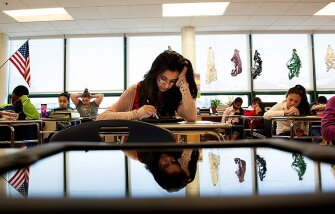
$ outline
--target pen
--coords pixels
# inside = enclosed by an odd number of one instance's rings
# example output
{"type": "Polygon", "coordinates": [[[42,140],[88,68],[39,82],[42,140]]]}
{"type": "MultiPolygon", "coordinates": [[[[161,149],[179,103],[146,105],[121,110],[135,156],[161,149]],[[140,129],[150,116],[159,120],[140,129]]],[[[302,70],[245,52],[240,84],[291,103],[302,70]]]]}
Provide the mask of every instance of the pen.
{"type": "MultiPolygon", "coordinates": [[[[157,119],[159,119],[158,115],[155,113],[153,116],[157,119]]],[[[147,100],[147,103],[150,104],[149,100],[147,100]]]]}

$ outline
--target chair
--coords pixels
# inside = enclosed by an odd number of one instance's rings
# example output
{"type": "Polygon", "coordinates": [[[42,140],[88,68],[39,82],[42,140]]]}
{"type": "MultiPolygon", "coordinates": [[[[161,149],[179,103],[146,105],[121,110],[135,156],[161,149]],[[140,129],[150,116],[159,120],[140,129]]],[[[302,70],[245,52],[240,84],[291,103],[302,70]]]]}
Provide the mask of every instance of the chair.
{"type": "Polygon", "coordinates": [[[126,129],[129,134],[125,142],[144,142],[142,143],[151,142],[174,142],[176,141],[174,136],[169,130],[156,126],[152,124],[140,121],[128,120],[102,120],[100,121],[95,121],[83,123],[77,126],[67,128],[55,134],[51,137],[50,142],[63,141],[69,141],[92,142],[101,142],[102,140],[100,134],[103,129],[103,132],[112,133],[116,130],[124,132],[126,129]]]}

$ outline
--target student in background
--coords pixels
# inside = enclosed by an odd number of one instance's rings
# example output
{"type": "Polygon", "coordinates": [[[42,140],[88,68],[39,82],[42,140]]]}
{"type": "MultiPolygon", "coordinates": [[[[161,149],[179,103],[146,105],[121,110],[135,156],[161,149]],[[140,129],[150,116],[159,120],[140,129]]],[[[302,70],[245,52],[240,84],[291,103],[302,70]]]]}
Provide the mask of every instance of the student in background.
{"type": "Polygon", "coordinates": [[[71,94],[71,99],[74,104],[75,105],[77,110],[80,114],[81,117],[96,117],[98,114],[98,110],[101,103],[103,99],[104,95],[105,94],[99,94],[91,95],[86,87],[84,91],[82,94],[71,94]],[[96,98],[92,101],[90,100],[94,98],[96,98]]]}
{"type": "MultiPolygon", "coordinates": [[[[50,111],[47,112],[47,116],[48,118],[51,117],[54,112],[64,110],[75,110],[69,105],[70,101],[70,94],[66,91],[65,91],[58,96],[58,101],[59,107],[55,108],[50,111]]],[[[60,131],[71,126],[73,126],[78,125],[76,121],[71,121],[73,122],[67,121],[59,121],[57,122],[56,123],[56,131],[60,131]]],[[[44,141],[44,143],[49,142],[54,133],[51,133],[44,141]]]]}
{"type": "Polygon", "coordinates": [[[0,105],[0,110],[11,110],[19,114],[18,120],[35,120],[40,119],[40,115],[38,111],[35,107],[31,102],[28,96],[29,96],[29,92],[28,88],[22,85],[20,85],[15,88],[14,89],[12,93],[12,104],[8,104],[0,105]]]}
{"type": "Polygon", "coordinates": [[[322,138],[327,141],[335,141],[335,96],[331,97],[333,98],[330,98],[326,105],[325,112],[324,110],[323,117],[321,123],[321,128],[322,138]]]}
{"type": "MultiPolygon", "coordinates": [[[[59,107],[55,108],[50,111],[47,112],[47,117],[50,117],[55,111],[66,110],[75,110],[69,105],[70,101],[70,94],[66,91],[62,93],[58,96],[58,101],[59,107]]],[[[74,125],[76,125],[76,123],[74,122],[57,122],[56,125],[56,130],[59,131],[74,125]]]]}
{"type": "Polygon", "coordinates": [[[196,121],[196,108],[195,99],[197,95],[197,87],[194,78],[194,72],[190,61],[174,51],[167,50],[157,56],[148,72],[144,76],[144,80],[131,86],[123,92],[118,101],[108,108],[97,117],[97,120],[119,119],[140,120],[144,118],[148,118],[153,116],[161,118],[175,117],[176,113],[181,117],[188,121],[196,121]]]}
{"type": "Polygon", "coordinates": [[[313,115],[323,116],[324,111],[327,103],[327,98],[325,96],[321,96],[317,98],[317,102],[312,105],[311,110],[313,115]]]}
{"type": "MultiPolygon", "coordinates": [[[[264,113],[264,119],[270,120],[272,117],[291,116],[299,115],[304,116],[311,114],[310,107],[308,102],[305,88],[301,85],[296,85],[288,90],[286,96],[286,100],[273,106],[271,109],[264,113]]],[[[291,121],[277,121],[277,124],[276,135],[290,136],[290,127],[291,121]]],[[[307,135],[310,133],[308,128],[309,124],[305,122],[300,122],[295,124],[294,129],[294,135],[297,136],[307,135]]]]}
{"type": "MultiPolygon", "coordinates": [[[[22,85],[18,85],[20,86],[15,87],[12,93],[12,103],[8,104],[0,105],[0,110],[13,111],[18,114],[18,120],[36,120],[40,119],[40,114],[33,104],[31,102],[29,98],[29,92],[28,88],[22,85]]],[[[36,127],[34,126],[19,126],[15,128],[15,140],[23,140],[36,139],[37,137],[36,135],[37,131],[35,131],[36,127]]],[[[0,140],[8,140],[10,135],[8,128],[0,127],[0,140]]]]}
{"type": "MultiPolygon", "coordinates": [[[[243,99],[241,97],[237,97],[228,108],[227,107],[223,113],[222,120],[222,122],[226,123],[230,123],[234,125],[242,125],[243,121],[238,118],[239,117],[229,118],[226,121],[226,116],[231,115],[243,115],[243,111],[242,107],[241,107],[243,103],[243,99]]],[[[242,136],[243,131],[243,127],[233,127],[232,130],[231,140],[235,140],[242,136]]]]}
{"type": "MultiPolygon", "coordinates": [[[[247,109],[244,111],[243,115],[246,116],[263,116],[264,112],[264,107],[262,101],[259,97],[254,97],[251,101],[251,106],[247,109]]],[[[247,124],[246,127],[250,129],[250,128],[257,129],[263,129],[264,127],[264,119],[262,118],[256,118],[255,120],[254,118],[251,124],[251,119],[246,119],[247,124]],[[252,128],[251,126],[252,124],[252,128]]]]}

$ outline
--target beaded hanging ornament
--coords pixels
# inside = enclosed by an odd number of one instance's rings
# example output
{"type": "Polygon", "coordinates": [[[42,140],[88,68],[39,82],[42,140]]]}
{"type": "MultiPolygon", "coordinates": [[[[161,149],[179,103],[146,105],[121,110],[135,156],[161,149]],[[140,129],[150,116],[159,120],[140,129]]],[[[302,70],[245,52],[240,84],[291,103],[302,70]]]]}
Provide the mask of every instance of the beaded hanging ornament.
{"type": "Polygon", "coordinates": [[[260,76],[262,71],[262,60],[258,51],[256,49],[254,55],[253,61],[254,59],[254,65],[251,69],[251,75],[253,79],[256,79],[258,75],[259,76],[260,76]]]}
{"type": "Polygon", "coordinates": [[[300,58],[297,53],[296,49],[293,49],[292,57],[287,63],[287,67],[289,70],[289,72],[288,77],[290,81],[294,76],[299,77],[301,67],[302,67],[300,58]]]}

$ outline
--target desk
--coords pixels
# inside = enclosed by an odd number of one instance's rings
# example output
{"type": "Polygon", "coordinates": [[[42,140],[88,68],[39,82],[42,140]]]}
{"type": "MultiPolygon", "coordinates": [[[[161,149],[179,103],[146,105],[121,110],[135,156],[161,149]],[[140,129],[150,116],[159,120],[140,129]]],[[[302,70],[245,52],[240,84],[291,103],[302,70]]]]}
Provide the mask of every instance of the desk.
{"type": "Polygon", "coordinates": [[[253,128],[253,124],[255,121],[256,120],[262,120],[263,122],[263,127],[264,127],[264,117],[262,116],[246,116],[245,115],[241,116],[243,119],[244,135],[244,140],[246,137],[246,132],[250,132],[250,138],[253,138],[253,132],[257,131],[264,132],[264,128],[258,128],[253,128]],[[246,120],[250,120],[250,126],[249,128],[247,124],[246,126],[246,120]]]}
{"type": "Polygon", "coordinates": [[[209,121],[203,121],[187,122],[183,121],[185,122],[179,122],[175,124],[176,123],[154,124],[160,127],[165,128],[171,131],[175,134],[183,135],[196,134],[210,134],[215,136],[220,142],[224,141],[224,136],[220,133],[224,130],[227,129],[231,129],[232,125],[228,123],[215,122],[209,121]]]}
{"type": "MultiPolygon", "coordinates": [[[[209,134],[214,136],[218,139],[217,140],[221,142],[224,141],[224,136],[220,133],[224,130],[227,129],[231,129],[231,124],[218,122],[206,121],[202,121],[188,122],[182,121],[184,122],[172,123],[153,123],[154,125],[167,129],[176,135],[199,135],[199,140],[196,139],[188,140],[190,142],[200,142],[200,135],[203,134],[209,134]]],[[[114,135],[118,136],[127,135],[128,133],[128,129],[124,127],[102,127],[101,130],[101,134],[106,136],[107,135],[114,135]]]]}
{"type": "Polygon", "coordinates": [[[222,118],[222,115],[218,115],[212,114],[211,115],[207,114],[199,114],[201,115],[197,115],[197,120],[210,121],[217,122],[221,122],[222,118]]]}
{"type": "MultiPolygon", "coordinates": [[[[283,117],[273,117],[271,118],[272,122],[272,133],[275,133],[274,127],[274,122],[279,121],[291,121],[290,126],[290,136],[288,136],[290,139],[297,138],[305,138],[307,137],[294,137],[294,130],[293,128],[295,123],[300,122],[309,122],[307,123],[314,122],[321,122],[322,117],[316,116],[287,116],[283,117]]],[[[287,138],[287,136],[273,136],[274,137],[282,137],[287,138]]],[[[312,136],[309,136],[306,138],[312,138],[312,136]]]]}
{"type": "Polygon", "coordinates": [[[80,125],[82,118],[42,118],[43,124],[44,125],[40,132],[40,141],[43,142],[44,138],[48,137],[50,134],[58,132],[56,129],[56,123],[59,122],[70,122],[68,123],[74,122],[78,122],[80,125]]]}
{"type": "Polygon", "coordinates": [[[6,121],[0,120],[0,126],[3,127],[8,127],[10,131],[10,142],[11,146],[14,146],[14,143],[22,143],[35,142],[39,143],[40,141],[39,136],[40,136],[39,134],[41,130],[42,124],[42,120],[24,120],[10,121],[6,121]],[[15,141],[15,127],[22,126],[33,126],[31,125],[36,126],[37,130],[37,139],[33,140],[29,140],[15,141]]]}
{"type": "Polygon", "coordinates": [[[243,139],[246,139],[246,133],[249,132],[250,132],[250,138],[252,138],[253,134],[253,132],[260,131],[264,131],[264,128],[261,129],[253,128],[253,122],[258,119],[260,119],[264,121],[264,117],[262,116],[254,116],[236,115],[229,115],[225,116],[225,121],[228,121],[229,119],[234,121],[234,119],[239,119],[239,121],[237,124],[233,124],[233,127],[237,127],[243,129],[243,139]],[[246,120],[250,120],[250,127],[246,124],[246,120]]]}
{"type": "MultiPolygon", "coordinates": [[[[136,145],[118,145],[94,143],[48,144],[33,148],[26,151],[0,157],[0,173],[9,177],[11,173],[9,169],[16,169],[20,167],[30,165],[28,197],[24,198],[5,181],[0,182],[0,193],[2,197],[0,201],[0,213],[19,213],[23,210],[32,213],[96,213],[98,209],[100,213],[137,213],[144,214],[159,213],[163,210],[171,212],[195,213],[202,211],[209,213],[241,214],[252,213],[272,213],[277,211],[291,213],[299,211],[308,213],[312,212],[317,213],[325,208],[332,208],[335,202],[334,170],[335,152],[333,147],[315,145],[298,142],[293,144],[289,141],[281,139],[268,139],[264,141],[246,141],[216,144],[170,144],[170,148],[174,149],[183,148],[198,148],[202,150],[202,160],[198,160],[196,176],[191,184],[197,186],[193,195],[188,192],[188,186],[174,193],[167,192],[155,182],[152,175],[141,162],[133,160],[126,160],[123,150],[145,149],[146,152],[153,146],[147,147],[136,145]],[[211,178],[216,170],[218,178],[216,185],[211,182],[211,178]],[[234,159],[238,159],[247,163],[240,168],[234,159]],[[296,163],[297,157],[296,153],[302,154],[300,164],[296,163]],[[214,165],[210,159],[214,155],[219,160],[214,165]],[[242,180],[240,178],[240,171],[244,171],[242,180]]],[[[156,143],[152,152],[160,152],[168,146],[156,143]]]]}

